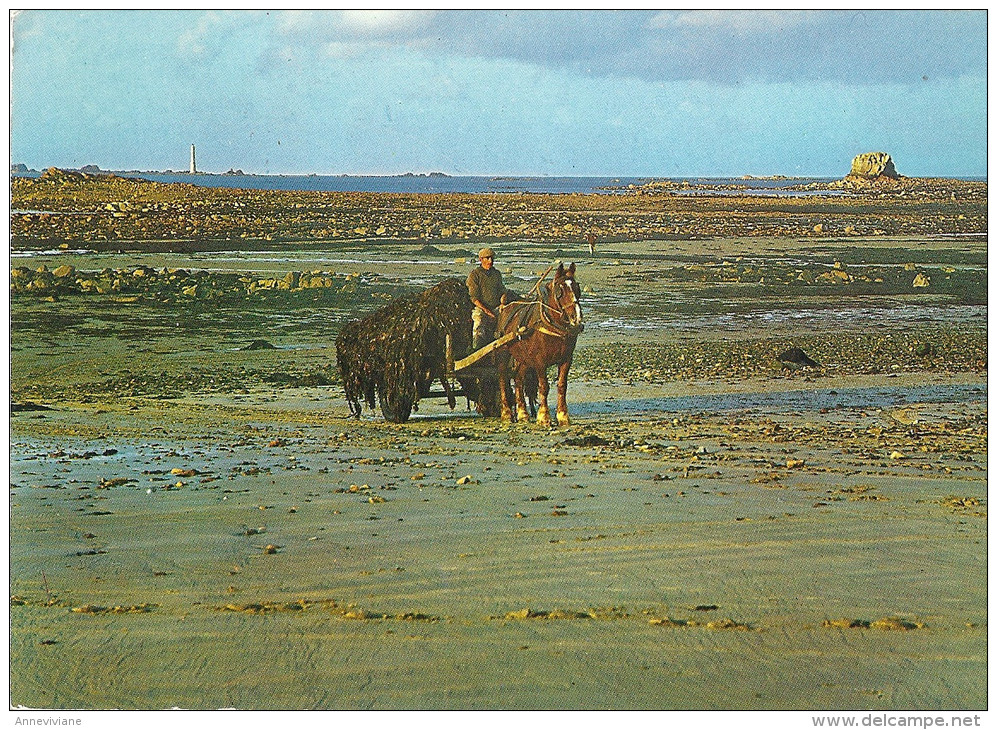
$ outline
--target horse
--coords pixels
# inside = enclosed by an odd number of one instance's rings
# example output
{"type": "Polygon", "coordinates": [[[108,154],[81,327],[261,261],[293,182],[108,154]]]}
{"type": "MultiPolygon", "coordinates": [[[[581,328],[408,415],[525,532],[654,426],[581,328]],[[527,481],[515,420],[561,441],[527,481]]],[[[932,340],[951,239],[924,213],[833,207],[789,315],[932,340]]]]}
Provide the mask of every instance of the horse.
{"type": "Polygon", "coordinates": [[[552,365],[558,365],[556,418],[559,426],[570,426],[566,397],[568,376],[578,335],[584,328],[579,300],[581,291],[575,279],[575,263],[567,269],[560,263],[552,279],[534,301],[513,301],[500,308],[496,330],[496,338],[525,326],[527,331],[509,345],[496,353],[495,360],[499,375],[503,421],[513,422],[513,413],[510,401],[510,376],[513,369],[515,381],[516,420],[527,423],[529,416],[524,396],[524,384],[531,369],[537,377],[539,402],[536,419],[537,425],[547,427],[551,425],[548,403],[549,385],[547,370],[552,365]]]}

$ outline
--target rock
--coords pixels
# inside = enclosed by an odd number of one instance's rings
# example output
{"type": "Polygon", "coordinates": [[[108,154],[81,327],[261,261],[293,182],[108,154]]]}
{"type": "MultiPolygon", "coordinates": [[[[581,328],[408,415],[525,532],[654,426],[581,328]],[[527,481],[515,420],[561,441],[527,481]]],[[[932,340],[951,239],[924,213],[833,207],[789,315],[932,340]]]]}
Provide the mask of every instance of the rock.
{"type": "Polygon", "coordinates": [[[68,277],[74,275],[76,271],[74,267],[67,265],[63,265],[58,267],[52,271],[53,276],[60,278],[68,277]]]}
{"type": "Polygon", "coordinates": [[[843,284],[848,283],[853,279],[846,271],[835,269],[830,271],[822,273],[815,277],[815,282],[818,283],[843,284]]]}
{"type": "Polygon", "coordinates": [[[864,620],[844,618],[840,618],[841,619],[827,620],[823,621],[822,626],[825,628],[838,628],[842,629],[861,628],[869,628],[869,622],[864,620]]]}
{"type": "Polygon", "coordinates": [[[923,273],[918,273],[913,280],[912,285],[915,288],[925,288],[930,286],[930,278],[923,273]]]}
{"type": "Polygon", "coordinates": [[[272,350],[277,348],[274,345],[265,340],[254,340],[249,344],[241,348],[240,351],[265,350],[272,350]]]}
{"type": "Polygon", "coordinates": [[[866,179],[875,179],[883,177],[894,179],[900,177],[895,169],[893,161],[889,154],[882,152],[871,152],[857,155],[852,161],[849,177],[856,177],[866,179]]]}
{"type": "Polygon", "coordinates": [[[37,179],[41,181],[64,182],[72,180],[82,180],[84,176],[80,173],[61,169],[54,167],[50,167],[37,179]]]}
{"type": "Polygon", "coordinates": [[[778,355],[778,359],[784,368],[792,370],[799,370],[808,367],[814,367],[819,368],[821,365],[808,356],[801,348],[796,347],[792,347],[778,355]]]}
{"type": "Polygon", "coordinates": [[[925,624],[918,622],[906,621],[896,617],[890,617],[874,621],[869,624],[869,628],[891,631],[909,631],[924,628],[925,624]]]}
{"type": "Polygon", "coordinates": [[[49,411],[53,410],[52,408],[34,403],[30,401],[25,401],[20,403],[12,401],[10,403],[10,411],[13,412],[40,411],[49,411]]]}

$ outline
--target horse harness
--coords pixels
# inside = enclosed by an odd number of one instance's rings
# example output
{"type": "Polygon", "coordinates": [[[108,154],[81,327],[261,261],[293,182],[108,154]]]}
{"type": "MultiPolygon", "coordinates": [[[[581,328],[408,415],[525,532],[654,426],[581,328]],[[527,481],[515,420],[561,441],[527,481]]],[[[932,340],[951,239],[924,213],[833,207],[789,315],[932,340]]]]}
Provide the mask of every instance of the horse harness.
{"type": "Polygon", "coordinates": [[[504,329],[509,330],[509,322],[517,322],[521,326],[525,325],[531,329],[556,338],[565,339],[574,334],[571,327],[563,328],[552,320],[550,312],[562,318],[566,316],[562,310],[556,308],[539,299],[532,301],[516,301],[508,303],[505,307],[510,307],[518,305],[524,307],[523,313],[512,313],[504,329]],[[537,315],[533,315],[535,311],[539,311],[537,315]],[[539,322],[535,322],[538,318],[539,322]]]}

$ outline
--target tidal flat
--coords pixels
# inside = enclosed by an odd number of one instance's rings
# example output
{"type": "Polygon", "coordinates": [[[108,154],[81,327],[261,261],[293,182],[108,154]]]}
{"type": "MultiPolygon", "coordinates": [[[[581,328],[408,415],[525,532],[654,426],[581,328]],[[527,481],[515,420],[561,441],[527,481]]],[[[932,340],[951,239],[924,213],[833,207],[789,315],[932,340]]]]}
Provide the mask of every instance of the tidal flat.
{"type": "MultiPolygon", "coordinates": [[[[978,709],[986,707],[987,327],[985,207],[943,194],[931,212],[941,232],[859,234],[849,210],[887,221],[912,215],[909,199],[807,200],[806,233],[758,236],[741,229],[600,239],[594,254],[562,220],[555,238],[513,232],[493,245],[509,286],[525,291],[553,258],[576,262],[586,320],[568,390],[573,425],[555,430],[485,419],[465,407],[424,400],[408,424],[386,424],[378,414],[350,420],[336,371],[334,341],[339,327],[400,295],[470,271],[476,239],[266,241],[254,233],[238,245],[185,247],[152,227],[148,239],[119,238],[112,246],[26,236],[11,263],[11,705],[43,708],[440,709],[978,709]],[[775,358],[791,345],[804,348],[822,367],[790,373],[775,358]],[[824,204],[847,235],[814,234],[824,204]]],[[[463,199],[418,198],[435,222],[479,220],[463,199]]],[[[141,226],[139,209],[99,224],[141,226]]],[[[135,186],[168,199],[174,187],[147,183],[135,186]]],[[[549,196],[544,211],[571,200],[600,196],[549,196]]],[[[770,215],[786,218],[785,201],[769,200],[770,215]]],[[[195,206],[219,227],[226,213],[195,206]]],[[[358,194],[355,215],[377,217],[358,194]]]]}

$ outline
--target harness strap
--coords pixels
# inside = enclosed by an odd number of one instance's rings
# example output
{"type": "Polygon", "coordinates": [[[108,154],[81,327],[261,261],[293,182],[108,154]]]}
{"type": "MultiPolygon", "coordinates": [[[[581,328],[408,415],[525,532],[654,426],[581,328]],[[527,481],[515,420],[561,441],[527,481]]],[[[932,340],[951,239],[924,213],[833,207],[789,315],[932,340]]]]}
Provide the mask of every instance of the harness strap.
{"type": "Polygon", "coordinates": [[[559,338],[563,339],[567,339],[567,332],[560,332],[554,331],[542,325],[540,325],[535,328],[538,332],[559,338]]]}
{"type": "MultiPolygon", "coordinates": [[[[561,319],[565,314],[557,308],[552,307],[542,300],[538,299],[531,301],[520,300],[508,303],[501,308],[503,309],[517,305],[527,305],[531,308],[539,305],[537,314],[531,319],[539,320],[539,324],[528,323],[524,321],[525,317],[519,320],[519,324],[528,326],[534,330],[550,336],[562,339],[567,339],[570,333],[570,328],[561,329],[558,324],[553,321],[549,313],[552,313],[561,319]]],[[[506,326],[507,328],[516,320],[515,316],[506,326]]],[[[524,312],[528,316],[533,312],[524,312]]]]}

